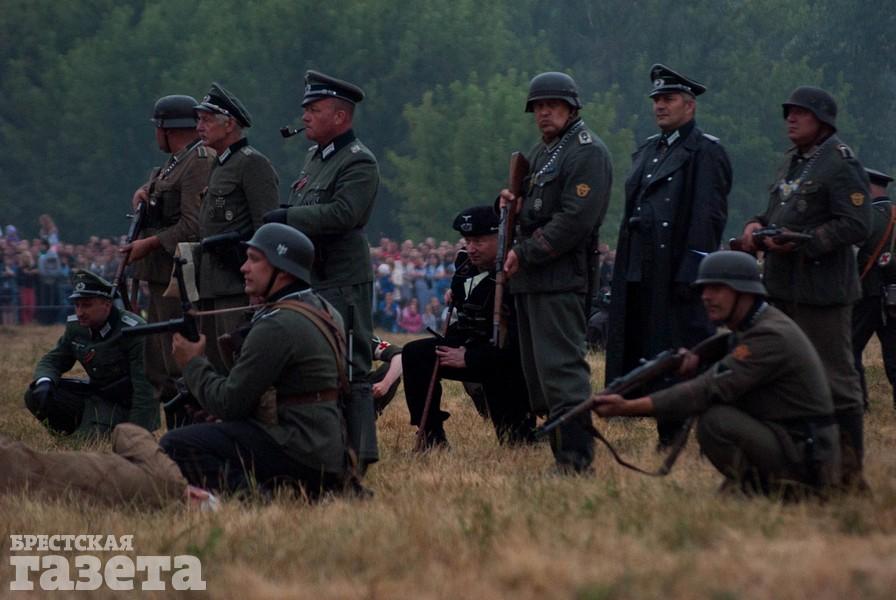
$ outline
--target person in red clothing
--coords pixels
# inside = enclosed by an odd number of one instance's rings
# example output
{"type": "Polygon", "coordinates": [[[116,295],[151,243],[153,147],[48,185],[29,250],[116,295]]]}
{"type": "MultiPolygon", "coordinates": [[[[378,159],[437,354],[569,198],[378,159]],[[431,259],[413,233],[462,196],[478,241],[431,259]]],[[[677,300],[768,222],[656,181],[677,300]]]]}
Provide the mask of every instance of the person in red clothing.
{"type": "Polygon", "coordinates": [[[415,298],[411,298],[406,306],[402,309],[399,321],[399,327],[404,331],[408,333],[420,333],[423,329],[424,325],[422,316],[419,311],[418,300],[415,298]]]}

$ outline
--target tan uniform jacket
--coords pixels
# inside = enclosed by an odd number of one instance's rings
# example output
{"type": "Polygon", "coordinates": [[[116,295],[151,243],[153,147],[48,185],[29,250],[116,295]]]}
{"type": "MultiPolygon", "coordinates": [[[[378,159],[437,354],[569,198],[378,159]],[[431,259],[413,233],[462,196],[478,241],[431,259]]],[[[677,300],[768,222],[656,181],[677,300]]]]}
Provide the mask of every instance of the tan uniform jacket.
{"type": "Polygon", "coordinates": [[[143,186],[149,196],[145,221],[141,239],[157,236],[162,245],[134,265],[136,279],[157,283],[168,283],[172,273],[173,259],[177,243],[199,241],[198,218],[202,192],[207,184],[216,153],[213,149],[204,146],[197,140],[169,159],[168,164],[159,171],[158,175],[143,186]]]}

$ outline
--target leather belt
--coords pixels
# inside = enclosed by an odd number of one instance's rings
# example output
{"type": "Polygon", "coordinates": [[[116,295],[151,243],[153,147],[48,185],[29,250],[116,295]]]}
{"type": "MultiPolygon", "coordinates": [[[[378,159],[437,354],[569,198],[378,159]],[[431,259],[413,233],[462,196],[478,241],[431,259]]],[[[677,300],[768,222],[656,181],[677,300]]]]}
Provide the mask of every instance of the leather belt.
{"type": "Polygon", "coordinates": [[[316,391],[305,394],[289,396],[277,396],[277,406],[305,405],[339,400],[339,391],[336,389],[330,389],[328,390],[316,391]]]}

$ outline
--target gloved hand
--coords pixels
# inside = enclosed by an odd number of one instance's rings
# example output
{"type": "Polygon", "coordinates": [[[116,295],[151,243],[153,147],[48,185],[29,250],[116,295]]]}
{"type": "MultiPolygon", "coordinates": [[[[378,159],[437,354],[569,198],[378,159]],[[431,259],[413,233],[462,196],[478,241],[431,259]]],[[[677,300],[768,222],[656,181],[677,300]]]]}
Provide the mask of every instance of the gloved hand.
{"type": "Polygon", "coordinates": [[[44,380],[34,386],[32,390],[32,396],[38,408],[38,418],[41,419],[46,416],[48,407],[53,401],[55,393],[55,384],[50,380],[44,380]]]}
{"type": "Polygon", "coordinates": [[[263,219],[264,223],[280,223],[287,224],[287,208],[279,208],[268,212],[263,215],[263,219]]]}

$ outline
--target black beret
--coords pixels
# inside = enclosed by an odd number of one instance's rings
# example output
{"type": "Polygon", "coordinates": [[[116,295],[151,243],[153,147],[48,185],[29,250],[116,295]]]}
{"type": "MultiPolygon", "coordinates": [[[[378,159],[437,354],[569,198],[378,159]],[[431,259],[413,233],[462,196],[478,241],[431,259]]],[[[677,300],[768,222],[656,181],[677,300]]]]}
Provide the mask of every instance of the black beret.
{"type": "Polygon", "coordinates": [[[83,269],[77,269],[72,276],[72,281],[73,293],[67,298],[74,299],[92,297],[98,297],[112,299],[112,284],[96,274],[83,269]]]}
{"type": "Polygon", "coordinates": [[[890,182],[894,181],[893,177],[883,172],[868,168],[864,168],[869,177],[871,183],[878,186],[886,188],[890,182]]]}
{"type": "Polygon", "coordinates": [[[469,207],[461,212],[456,216],[452,228],[464,236],[478,236],[498,233],[499,227],[499,217],[492,206],[488,205],[469,207]]]}
{"type": "Polygon", "coordinates": [[[682,92],[694,96],[698,96],[706,91],[706,87],[699,83],[680,74],[661,64],[654,64],[651,68],[650,73],[650,77],[653,84],[653,88],[649,94],[650,97],[666,93],[682,92]]]}
{"type": "Polygon", "coordinates": [[[364,91],[359,87],[350,83],[313,70],[307,70],[305,77],[305,86],[302,107],[324,98],[339,98],[355,104],[361,102],[364,97],[364,91]]]}
{"type": "Polygon", "coordinates": [[[240,125],[245,128],[251,127],[251,115],[238,98],[217,83],[213,83],[209,91],[199,104],[194,107],[197,111],[203,111],[226,115],[235,118],[240,125]]]}

